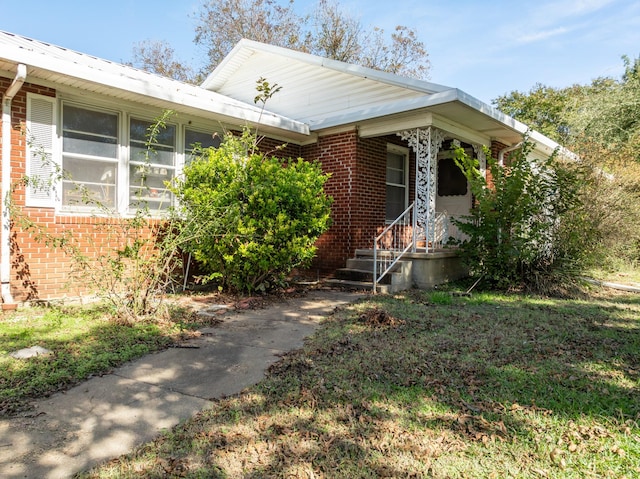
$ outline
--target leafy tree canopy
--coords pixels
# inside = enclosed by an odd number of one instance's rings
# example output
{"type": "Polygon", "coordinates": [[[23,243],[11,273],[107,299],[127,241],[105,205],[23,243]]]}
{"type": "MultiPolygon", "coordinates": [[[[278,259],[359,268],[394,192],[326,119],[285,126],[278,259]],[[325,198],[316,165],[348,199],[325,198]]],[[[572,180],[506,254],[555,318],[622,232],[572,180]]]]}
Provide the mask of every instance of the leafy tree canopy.
{"type": "MultiPolygon", "coordinates": [[[[554,88],[537,83],[528,93],[515,91],[494,100],[493,104],[502,111],[521,121],[536,130],[568,146],[573,146],[586,140],[595,141],[610,150],[619,149],[624,145],[640,146],[640,57],[631,61],[626,55],[623,59],[625,66],[625,73],[618,79],[601,77],[594,80],[588,85],[574,85],[564,88],[554,88]]],[[[636,159],[640,161],[640,150],[636,149],[636,159]]]]}
{"type": "Polygon", "coordinates": [[[586,207],[576,213],[578,220],[568,223],[582,225],[575,230],[591,240],[583,247],[596,252],[600,266],[616,268],[619,263],[637,264],[640,253],[640,58],[632,60],[624,56],[625,69],[620,78],[597,78],[588,85],[576,85],[560,89],[537,84],[527,93],[514,91],[495,100],[493,104],[506,113],[570,148],[581,159],[574,166],[583,166],[589,175],[581,175],[580,197],[586,207]]]}

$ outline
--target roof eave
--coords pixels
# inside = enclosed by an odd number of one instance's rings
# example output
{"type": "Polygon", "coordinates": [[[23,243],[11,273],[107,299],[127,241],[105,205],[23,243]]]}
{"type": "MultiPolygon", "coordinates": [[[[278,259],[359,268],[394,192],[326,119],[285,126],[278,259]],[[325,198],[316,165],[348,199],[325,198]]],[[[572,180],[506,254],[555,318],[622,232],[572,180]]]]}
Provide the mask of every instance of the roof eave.
{"type": "Polygon", "coordinates": [[[74,62],[62,62],[57,58],[13,45],[4,45],[0,57],[10,62],[27,64],[28,70],[39,69],[91,84],[98,85],[114,91],[125,91],[139,96],[143,102],[145,97],[166,102],[168,107],[172,105],[181,105],[207,113],[213,113],[253,124],[292,132],[298,135],[309,136],[309,126],[303,123],[277,114],[262,110],[257,107],[202,88],[133,69],[130,70],[140,74],[128,76],[94,68],[74,62]]]}
{"type": "Polygon", "coordinates": [[[556,142],[536,131],[530,129],[524,124],[456,88],[451,88],[445,91],[402,101],[392,102],[379,106],[322,119],[311,123],[311,131],[315,132],[322,130],[356,123],[368,120],[377,119],[408,112],[417,112],[421,110],[427,110],[431,107],[457,102],[470,108],[496,121],[509,130],[522,135],[528,134],[531,139],[548,153],[562,147],[556,142]]]}
{"type": "Polygon", "coordinates": [[[209,90],[216,91],[223,86],[228,76],[234,73],[227,70],[234,64],[233,58],[248,51],[269,53],[280,56],[296,61],[325,68],[384,83],[427,93],[442,92],[451,88],[446,86],[421,80],[404,77],[395,74],[327,58],[303,52],[245,39],[241,39],[217,67],[210,74],[200,86],[209,90]]]}

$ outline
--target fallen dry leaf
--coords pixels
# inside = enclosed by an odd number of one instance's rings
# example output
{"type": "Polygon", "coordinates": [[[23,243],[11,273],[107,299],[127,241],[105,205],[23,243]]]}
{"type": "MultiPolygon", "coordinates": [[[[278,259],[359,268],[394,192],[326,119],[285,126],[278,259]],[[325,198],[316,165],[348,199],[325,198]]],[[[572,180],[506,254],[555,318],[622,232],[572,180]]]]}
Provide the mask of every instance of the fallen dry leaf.
{"type": "Polygon", "coordinates": [[[395,327],[406,323],[403,319],[398,319],[392,316],[384,310],[379,308],[371,308],[360,315],[360,321],[368,325],[375,327],[382,327],[386,326],[395,327]]]}
{"type": "Polygon", "coordinates": [[[555,463],[558,464],[562,457],[563,452],[558,448],[556,446],[550,453],[551,460],[555,463]]]}

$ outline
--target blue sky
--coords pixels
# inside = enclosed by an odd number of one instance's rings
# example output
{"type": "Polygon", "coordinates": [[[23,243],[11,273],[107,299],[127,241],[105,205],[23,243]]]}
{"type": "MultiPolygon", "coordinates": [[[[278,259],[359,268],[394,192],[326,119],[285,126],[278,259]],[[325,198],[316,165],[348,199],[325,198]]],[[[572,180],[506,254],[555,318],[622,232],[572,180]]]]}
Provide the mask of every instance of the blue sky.
{"type": "MultiPolygon", "coordinates": [[[[380,26],[389,32],[398,24],[415,28],[428,50],[431,63],[431,81],[458,88],[486,102],[514,90],[529,91],[537,82],[556,87],[590,83],[592,79],[602,76],[619,77],[623,70],[622,54],[632,58],[640,56],[640,2],[635,0],[428,0],[342,0],[341,4],[366,27],[380,26]]],[[[131,60],[133,44],[146,39],[165,40],[173,46],[178,57],[198,66],[205,52],[193,43],[195,19],[201,0],[112,0],[107,2],[83,0],[30,0],[26,2],[0,0],[0,29],[19,34],[118,62],[131,60]]],[[[295,0],[298,10],[306,14],[315,4],[315,0],[295,0]]]]}

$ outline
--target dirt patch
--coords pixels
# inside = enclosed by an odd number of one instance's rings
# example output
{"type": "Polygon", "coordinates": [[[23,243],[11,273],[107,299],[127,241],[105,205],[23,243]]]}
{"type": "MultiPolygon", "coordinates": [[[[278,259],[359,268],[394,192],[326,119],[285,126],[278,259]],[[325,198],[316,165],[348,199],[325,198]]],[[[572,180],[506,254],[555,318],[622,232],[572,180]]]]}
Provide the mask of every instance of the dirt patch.
{"type": "Polygon", "coordinates": [[[206,309],[212,306],[223,306],[229,310],[253,310],[264,309],[275,303],[281,302],[289,299],[302,297],[306,296],[311,287],[299,286],[301,287],[292,287],[263,294],[248,296],[226,292],[207,292],[185,293],[172,299],[179,305],[192,308],[198,310],[206,309]]]}
{"type": "Polygon", "coordinates": [[[379,308],[371,308],[360,315],[359,320],[366,325],[374,327],[397,327],[405,324],[405,321],[394,317],[384,310],[379,308]]]}

